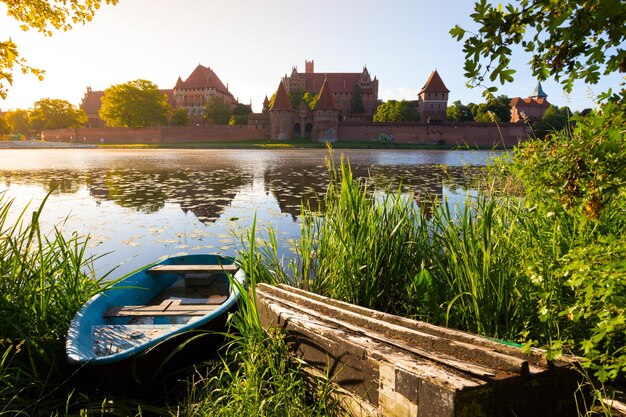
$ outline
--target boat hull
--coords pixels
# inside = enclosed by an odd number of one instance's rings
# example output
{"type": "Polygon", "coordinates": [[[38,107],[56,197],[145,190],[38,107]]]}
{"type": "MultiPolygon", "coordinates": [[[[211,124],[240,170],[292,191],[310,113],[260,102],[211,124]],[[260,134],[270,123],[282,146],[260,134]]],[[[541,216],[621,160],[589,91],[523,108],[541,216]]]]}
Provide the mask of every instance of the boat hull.
{"type": "Polygon", "coordinates": [[[202,301],[188,299],[190,291],[197,295],[199,288],[204,289],[203,284],[196,274],[185,272],[185,268],[200,268],[204,265],[217,265],[221,268],[234,269],[232,259],[215,255],[191,255],[170,258],[149,266],[122,279],[110,288],[89,300],[77,313],[68,332],[66,350],[68,362],[80,369],[79,376],[89,381],[124,390],[134,387],[152,389],[155,383],[161,383],[165,377],[176,374],[179,370],[200,361],[212,358],[223,344],[223,336],[219,333],[226,330],[228,317],[236,310],[241,288],[245,285],[245,273],[241,270],[227,274],[223,272],[201,275],[204,279],[222,280],[228,288],[224,293],[217,296],[203,294],[202,301]],[[163,310],[152,313],[164,305],[168,306],[163,310]],[[190,284],[191,278],[200,283],[190,284]]]}

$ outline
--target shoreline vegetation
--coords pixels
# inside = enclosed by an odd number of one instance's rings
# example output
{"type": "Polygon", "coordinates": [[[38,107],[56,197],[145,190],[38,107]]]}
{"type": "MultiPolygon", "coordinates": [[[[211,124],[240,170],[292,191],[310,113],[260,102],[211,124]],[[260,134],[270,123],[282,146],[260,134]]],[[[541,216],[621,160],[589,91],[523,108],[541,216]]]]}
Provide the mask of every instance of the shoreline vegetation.
{"type": "MultiPolygon", "coordinates": [[[[259,239],[254,226],[241,239],[243,247],[238,260],[250,279],[253,298],[255,282],[286,283],[348,302],[523,345],[544,348],[552,359],[570,353],[581,357],[582,372],[593,395],[583,404],[577,404],[583,415],[612,415],[603,400],[626,388],[626,187],[626,143],[623,130],[626,120],[622,107],[605,105],[603,113],[580,120],[573,130],[558,132],[543,140],[529,141],[488,165],[476,188],[482,190],[475,196],[468,195],[462,206],[373,187],[352,177],[349,160],[334,164],[328,157],[331,182],[322,201],[303,202],[301,237],[295,244],[295,257],[287,260],[277,256],[278,231],[269,229],[265,239],[259,239]]],[[[256,415],[337,416],[341,411],[331,398],[332,387],[324,382],[311,381],[287,353],[281,333],[262,329],[252,298],[243,298],[241,309],[233,318],[229,341],[219,359],[189,370],[186,384],[156,400],[115,396],[102,387],[77,385],[64,359],[64,335],[75,310],[100,288],[101,278],[95,277],[85,256],[86,240],[74,234],[69,240],[56,231],[43,237],[37,224],[43,205],[30,219],[24,211],[21,224],[5,224],[10,202],[0,200],[0,260],[0,312],[4,317],[0,342],[0,412],[21,415],[142,415],[256,415]]]]}
{"type": "MultiPolygon", "coordinates": [[[[327,143],[314,142],[306,140],[273,141],[265,140],[210,142],[168,143],[105,144],[101,145],[64,142],[40,141],[31,140],[23,141],[0,141],[0,149],[71,149],[75,148],[114,149],[309,149],[313,148],[322,149],[327,147],[327,143]]],[[[331,144],[334,149],[389,149],[400,150],[404,149],[411,150],[466,150],[470,149],[479,150],[493,150],[493,147],[461,147],[456,145],[434,144],[420,144],[366,141],[338,141],[331,144]]]]}

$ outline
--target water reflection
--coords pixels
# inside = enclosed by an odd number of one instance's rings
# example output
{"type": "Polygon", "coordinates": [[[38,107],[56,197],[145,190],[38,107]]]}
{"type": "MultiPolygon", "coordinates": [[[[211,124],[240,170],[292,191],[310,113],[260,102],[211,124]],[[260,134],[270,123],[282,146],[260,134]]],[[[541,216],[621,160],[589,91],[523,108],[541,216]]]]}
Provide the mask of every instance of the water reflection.
{"type": "MultiPolygon", "coordinates": [[[[77,230],[91,235],[94,253],[112,252],[105,261],[99,261],[102,269],[124,263],[117,273],[128,272],[164,256],[181,253],[218,252],[233,256],[239,244],[232,234],[245,234],[256,216],[261,229],[272,224],[285,244],[281,251],[289,254],[289,241],[298,237],[298,221],[303,200],[317,201],[324,195],[330,177],[325,162],[328,153],[322,150],[276,151],[194,150],[119,151],[91,150],[26,150],[8,151],[0,152],[0,189],[16,200],[16,208],[24,207],[31,199],[35,204],[51,190],[55,189],[47,205],[45,220],[50,226],[64,220],[66,230],[77,230]]],[[[377,188],[390,189],[422,195],[462,195],[478,165],[483,165],[489,156],[488,152],[380,151],[351,151],[346,153],[356,178],[366,179],[377,188]]]]}

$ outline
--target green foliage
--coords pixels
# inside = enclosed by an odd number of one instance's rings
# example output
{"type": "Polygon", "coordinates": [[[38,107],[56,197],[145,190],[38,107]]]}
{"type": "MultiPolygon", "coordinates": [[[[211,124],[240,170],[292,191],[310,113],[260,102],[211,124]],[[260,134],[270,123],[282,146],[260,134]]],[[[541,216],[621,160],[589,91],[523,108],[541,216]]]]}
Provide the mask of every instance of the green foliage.
{"type": "Polygon", "coordinates": [[[226,335],[228,339],[227,350],[221,361],[215,368],[220,370],[212,376],[196,378],[191,384],[189,397],[182,405],[183,415],[206,416],[302,416],[335,416],[338,405],[330,399],[331,384],[307,379],[301,368],[301,364],[293,360],[284,339],[283,333],[277,328],[266,331],[261,324],[255,301],[255,285],[265,277],[259,275],[258,263],[260,258],[256,245],[255,222],[245,238],[247,242],[247,250],[243,250],[239,255],[241,267],[246,271],[250,293],[242,288],[239,308],[230,321],[233,330],[226,335]]]}
{"type": "Polygon", "coordinates": [[[568,107],[558,108],[557,106],[551,105],[546,111],[540,120],[536,121],[533,125],[533,132],[538,137],[544,137],[549,133],[560,131],[567,126],[572,114],[568,107]]]}
{"type": "Polygon", "coordinates": [[[306,92],[303,96],[303,100],[309,105],[310,109],[314,109],[317,103],[319,98],[319,94],[312,93],[310,92],[306,92]]]}
{"type": "MultiPolygon", "coordinates": [[[[117,4],[118,0],[77,0],[61,1],[25,0],[23,1],[3,1],[7,15],[21,23],[21,29],[26,31],[32,28],[47,36],[52,36],[52,29],[67,31],[71,29],[73,24],[90,22],[102,3],[111,4],[117,4]]],[[[13,81],[13,73],[16,68],[25,73],[31,73],[43,81],[44,71],[30,66],[24,58],[20,58],[17,45],[10,39],[0,43],[0,98],[6,98],[7,92],[7,85],[11,85],[13,81]]]]}
{"type": "MultiPolygon", "coordinates": [[[[319,94],[309,92],[305,92],[302,90],[295,92],[289,94],[289,98],[291,103],[294,108],[296,108],[303,102],[307,104],[310,109],[314,109],[315,106],[319,98],[319,94]]],[[[270,101],[270,109],[275,97],[275,95],[273,95],[270,101]]]]}
{"type": "Polygon", "coordinates": [[[248,115],[232,115],[229,120],[229,124],[230,126],[239,125],[247,125],[248,119],[248,115]]]}
{"type": "Polygon", "coordinates": [[[405,100],[400,101],[390,100],[379,105],[373,118],[373,122],[392,122],[415,121],[420,121],[420,116],[415,107],[409,102],[405,100]]]}
{"type": "Polygon", "coordinates": [[[211,96],[208,100],[205,106],[205,118],[212,120],[215,124],[220,125],[227,125],[229,122],[231,114],[232,114],[230,105],[221,98],[216,96],[211,96]]]}
{"type": "Polygon", "coordinates": [[[476,107],[475,121],[480,122],[491,122],[495,121],[500,122],[510,122],[511,116],[510,99],[505,95],[499,95],[488,100],[487,103],[482,103],[476,107]]]}
{"type": "Polygon", "coordinates": [[[127,127],[140,128],[167,124],[167,118],[172,109],[168,102],[166,94],[162,93],[155,84],[147,80],[139,79],[125,83],[112,86],[104,90],[104,94],[101,100],[102,104],[99,114],[108,127],[127,127]]]}
{"type": "Polygon", "coordinates": [[[190,118],[188,113],[186,109],[184,108],[179,108],[175,110],[174,110],[172,114],[171,121],[171,125],[176,126],[185,126],[189,125],[190,121],[190,118]]]}
{"type": "Polygon", "coordinates": [[[461,122],[472,121],[474,120],[474,116],[469,106],[463,105],[460,100],[455,100],[447,109],[447,120],[453,122],[461,122]]]}
{"type": "Polygon", "coordinates": [[[241,104],[243,103],[237,103],[235,107],[232,112],[233,115],[236,115],[245,116],[253,112],[252,111],[251,105],[241,104]]]}
{"type": "Polygon", "coordinates": [[[362,92],[360,87],[357,83],[353,88],[351,100],[351,113],[356,114],[363,114],[365,111],[362,98],[362,92]]]}
{"type": "Polygon", "coordinates": [[[5,117],[0,117],[0,137],[2,137],[12,132],[10,131],[12,130],[9,124],[6,120],[5,117]]]}
{"type": "Polygon", "coordinates": [[[537,140],[525,142],[516,154],[516,162],[517,175],[522,179],[531,199],[547,206],[549,211],[564,210],[579,210],[590,219],[594,220],[599,218],[605,206],[609,205],[613,199],[620,198],[620,191],[626,182],[626,134],[623,128],[626,123],[626,117],[622,106],[608,103],[597,114],[578,119],[575,127],[570,136],[567,132],[558,132],[547,136],[546,140],[537,140]]]}
{"type": "MultiPolygon", "coordinates": [[[[559,1],[547,0],[518,0],[505,5],[493,5],[486,0],[477,0],[475,4],[475,12],[470,16],[480,27],[473,33],[456,25],[449,33],[459,41],[465,39],[463,49],[466,55],[465,74],[471,85],[484,85],[487,77],[492,82],[498,80],[501,84],[512,81],[515,70],[509,68],[514,46],[520,45],[524,51],[532,56],[530,63],[533,76],[541,80],[552,77],[561,82],[567,92],[571,92],[574,80],[583,80],[591,85],[597,83],[600,75],[626,71],[626,52],[624,45],[626,34],[624,27],[626,20],[626,2],[615,0],[592,0],[588,1],[568,0],[559,1]]],[[[492,95],[498,88],[492,87],[486,91],[486,95],[492,95]]]]}
{"type": "Polygon", "coordinates": [[[565,283],[572,292],[572,302],[567,305],[560,314],[572,322],[571,329],[566,335],[569,345],[578,347],[584,356],[583,366],[591,369],[600,382],[614,380],[626,372],[626,240],[618,240],[613,237],[601,237],[597,242],[574,248],[563,260],[562,274],[567,278],[565,283]]]}
{"type": "Polygon", "coordinates": [[[16,110],[8,111],[5,116],[5,118],[11,128],[11,133],[18,133],[25,134],[30,131],[29,118],[29,110],[24,110],[18,109],[16,110]]]}
{"type": "Polygon", "coordinates": [[[33,109],[29,114],[29,125],[33,131],[39,132],[45,129],[56,129],[76,127],[84,127],[88,120],[84,110],[78,109],[70,103],[64,100],[47,98],[39,100],[35,103],[33,109]]]}
{"type": "Polygon", "coordinates": [[[12,202],[0,195],[0,296],[0,314],[3,318],[0,327],[0,407],[1,413],[29,415],[52,415],[54,410],[61,410],[74,403],[68,387],[63,384],[70,372],[65,359],[64,341],[71,319],[82,304],[101,289],[102,282],[96,279],[92,265],[93,259],[87,256],[87,240],[75,234],[66,239],[56,227],[49,235],[41,231],[39,220],[42,214],[43,204],[28,219],[26,209],[13,224],[9,223],[12,202]]]}

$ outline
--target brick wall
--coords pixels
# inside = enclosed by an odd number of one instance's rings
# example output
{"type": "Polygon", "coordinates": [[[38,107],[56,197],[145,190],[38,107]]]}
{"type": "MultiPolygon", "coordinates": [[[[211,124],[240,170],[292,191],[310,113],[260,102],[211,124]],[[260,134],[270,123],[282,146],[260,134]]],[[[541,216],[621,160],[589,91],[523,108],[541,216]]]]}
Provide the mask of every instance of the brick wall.
{"type": "MultiPolygon", "coordinates": [[[[348,141],[378,141],[382,135],[392,138],[395,143],[409,143],[463,145],[488,147],[517,145],[519,141],[527,137],[528,133],[524,124],[502,123],[497,126],[490,123],[451,123],[443,125],[416,123],[339,122],[338,133],[339,140],[348,141]]],[[[221,142],[266,139],[270,137],[270,126],[255,125],[235,126],[211,125],[213,126],[195,126],[177,127],[169,126],[139,129],[125,128],[88,128],[45,130],[42,134],[44,140],[49,141],[116,144],[139,143],[162,143],[221,142]]]]}
{"type": "Polygon", "coordinates": [[[425,123],[412,123],[408,122],[400,123],[350,122],[339,123],[339,140],[370,141],[378,141],[382,134],[392,139],[396,143],[446,144],[490,147],[498,145],[514,146],[527,137],[528,133],[525,126],[521,124],[502,123],[497,126],[490,123],[448,123],[444,125],[429,125],[425,123]]]}
{"type": "Polygon", "coordinates": [[[138,129],[130,128],[85,128],[49,130],[43,130],[42,135],[43,140],[52,142],[57,141],[68,142],[117,144],[140,143],[174,143],[197,142],[237,141],[269,138],[269,127],[253,126],[232,126],[212,125],[210,126],[190,126],[180,127],[168,126],[138,129]]]}

